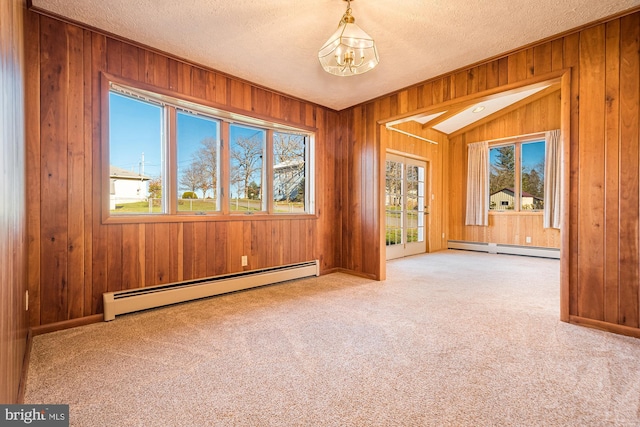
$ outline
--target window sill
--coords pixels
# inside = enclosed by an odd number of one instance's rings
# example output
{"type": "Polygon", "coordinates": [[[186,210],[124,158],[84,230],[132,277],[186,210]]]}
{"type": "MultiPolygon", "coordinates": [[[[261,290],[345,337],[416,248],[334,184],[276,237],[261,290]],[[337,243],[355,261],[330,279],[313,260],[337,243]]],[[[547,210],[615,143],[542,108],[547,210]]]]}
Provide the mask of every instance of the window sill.
{"type": "Polygon", "coordinates": [[[542,210],[536,211],[514,211],[510,210],[502,211],[498,211],[490,210],[488,215],[520,215],[524,216],[527,215],[540,216],[544,215],[542,210]]]}
{"type": "Polygon", "coordinates": [[[188,214],[178,215],[150,214],[109,216],[102,221],[103,225],[116,224],[133,224],[156,223],[181,223],[231,221],[264,221],[287,220],[303,220],[310,219],[314,220],[318,219],[318,214],[289,214],[285,213],[271,214],[258,213],[254,214],[188,214]]]}

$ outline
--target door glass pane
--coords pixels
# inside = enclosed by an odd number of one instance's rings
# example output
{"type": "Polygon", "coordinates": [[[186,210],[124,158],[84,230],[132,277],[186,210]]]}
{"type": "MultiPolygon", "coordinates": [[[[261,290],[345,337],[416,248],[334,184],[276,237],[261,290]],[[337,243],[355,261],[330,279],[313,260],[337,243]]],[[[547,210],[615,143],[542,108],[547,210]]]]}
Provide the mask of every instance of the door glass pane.
{"type": "Polygon", "coordinates": [[[266,136],[265,130],[231,124],[230,129],[230,211],[265,211],[263,202],[264,198],[264,155],[266,136]]]}
{"type": "Polygon", "coordinates": [[[545,141],[536,141],[538,142],[523,143],[521,147],[521,210],[535,211],[544,209],[544,173],[545,145],[545,141]]]}
{"type": "Polygon", "coordinates": [[[490,210],[514,210],[515,166],[515,145],[507,145],[490,149],[489,155],[490,161],[490,210]]]}
{"type": "Polygon", "coordinates": [[[407,224],[406,228],[407,238],[407,243],[416,242],[418,239],[418,167],[413,165],[407,165],[406,168],[407,172],[406,191],[406,206],[407,224]]]}
{"type": "Polygon", "coordinates": [[[386,185],[385,194],[386,216],[386,245],[393,245],[402,244],[402,181],[403,163],[391,160],[386,160],[386,185]]]}
{"type": "Polygon", "coordinates": [[[110,176],[110,214],[138,214],[161,213],[165,212],[164,192],[165,184],[163,174],[164,168],[163,143],[163,109],[160,105],[126,96],[115,92],[109,92],[109,154],[110,176]]]}
{"type": "Polygon", "coordinates": [[[178,203],[177,210],[181,212],[202,212],[219,210],[218,202],[219,198],[219,121],[206,117],[193,115],[182,111],[177,111],[177,168],[178,190],[177,199],[178,203]]]}

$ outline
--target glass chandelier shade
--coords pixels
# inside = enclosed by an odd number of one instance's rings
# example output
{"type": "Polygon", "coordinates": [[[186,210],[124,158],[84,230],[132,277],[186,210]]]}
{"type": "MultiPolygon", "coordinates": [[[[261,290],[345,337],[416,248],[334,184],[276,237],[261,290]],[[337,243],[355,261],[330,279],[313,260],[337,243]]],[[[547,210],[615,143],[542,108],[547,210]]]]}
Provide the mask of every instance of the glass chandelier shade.
{"type": "Polygon", "coordinates": [[[364,73],[374,68],[379,62],[378,55],[374,40],[355,23],[355,19],[351,14],[351,9],[349,5],[336,30],[318,52],[318,57],[320,62],[324,70],[331,74],[339,76],[349,76],[364,73]]]}

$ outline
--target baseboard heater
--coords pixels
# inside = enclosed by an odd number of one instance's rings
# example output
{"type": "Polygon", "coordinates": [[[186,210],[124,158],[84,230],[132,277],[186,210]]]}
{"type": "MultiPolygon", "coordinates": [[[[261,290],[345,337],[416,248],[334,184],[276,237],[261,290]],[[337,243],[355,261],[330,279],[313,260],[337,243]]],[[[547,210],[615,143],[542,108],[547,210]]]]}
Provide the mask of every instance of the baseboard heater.
{"type": "Polygon", "coordinates": [[[507,254],[560,259],[560,250],[556,248],[539,247],[515,245],[499,244],[494,243],[476,242],[448,240],[448,249],[456,249],[474,251],[485,252],[495,254],[507,254]]]}
{"type": "Polygon", "coordinates": [[[196,280],[107,293],[103,293],[104,313],[104,321],[114,320],[117,315],[189,301],[281,282],[306,277],[319,275],[319,264],[317,260],[307,262],[247,271],[223,275],[196,280]]]}

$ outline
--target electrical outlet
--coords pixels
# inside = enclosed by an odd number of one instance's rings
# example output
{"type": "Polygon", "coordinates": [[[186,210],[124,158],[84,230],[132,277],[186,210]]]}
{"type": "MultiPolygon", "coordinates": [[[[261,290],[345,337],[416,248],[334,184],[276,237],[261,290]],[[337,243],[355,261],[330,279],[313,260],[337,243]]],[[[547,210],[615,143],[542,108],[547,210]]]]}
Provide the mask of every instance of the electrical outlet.
{"type": "Polygon", "coordinates": [[[29,292],[27,289],[25,292],[25,311],[28,311],[29,309],[29,292]]]}
{"type": "Polygon", "coordinates": [[[241,263],[242,261],[242,266],[247,266],[248,264],[247,256],[242,256],[241,263]]]}
{"type": "Polygon", "coordinates": [[[531,238],[530,236],[526,236],[525,238],[525,242],[527,243],[531,243],[531,238]]]}

